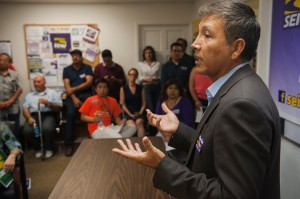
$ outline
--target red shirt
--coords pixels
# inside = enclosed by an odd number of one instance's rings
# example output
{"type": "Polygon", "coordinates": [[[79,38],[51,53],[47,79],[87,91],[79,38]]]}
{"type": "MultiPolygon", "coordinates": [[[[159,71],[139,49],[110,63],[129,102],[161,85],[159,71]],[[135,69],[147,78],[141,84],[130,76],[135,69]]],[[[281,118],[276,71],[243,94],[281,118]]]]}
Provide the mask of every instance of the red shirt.
{"type": "Polygon", "coordinates": [[[9,63],[8,68],[14,71],[16,71],[13,65],[11,63],[10,65],[9,63]]]}
{"type": "Polygon", "coordinates": [[[196,74],[195,77],[195,82],[194,86],[196,93],[196,94],[199,98],[207,100],[206,89],[207,91],[207,89],[212,83],[211,79],[207,76],[206,75],[196,74]]]}

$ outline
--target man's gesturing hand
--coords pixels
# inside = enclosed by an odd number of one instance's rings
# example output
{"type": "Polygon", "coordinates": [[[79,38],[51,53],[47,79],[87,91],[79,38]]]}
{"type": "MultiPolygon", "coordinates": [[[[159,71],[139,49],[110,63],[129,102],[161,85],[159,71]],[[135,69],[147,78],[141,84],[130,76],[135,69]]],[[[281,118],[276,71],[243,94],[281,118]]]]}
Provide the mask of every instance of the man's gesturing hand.
{"type": "Polygon", "coordinates": [[[150,124],[158,129],[158,131],[162,133],[164,135],[165,141],[169,141],[169,140],[173,133],[174,134],[178,127],[179,123],[179,121],[176,115],[169,109],[168,108],[165,103],[162,103],[162,107],[163,111],[167,114],[163,115],[159,115],[152,113],[148,108],[147,111],[147,117],[150,124]]]}
{"type": "Polygon", "coordinates": [[[146,149],[145,153],[142,151],[138,143],[134,143],[135,147],[134,147],[129,139],[126,139],[127,146],[121,139],[117,140],[118,144],[120,145],[121,149],[116,148],[112,149],[113,152],[123,156],[127,158],[132,159],[141,164],[154,169],[158,166],[160,162],[165,156],[165,154],[161,151],[152,145],[152,144],[148,137],[144,137],[142,141],[144,146],[146,149]]]}

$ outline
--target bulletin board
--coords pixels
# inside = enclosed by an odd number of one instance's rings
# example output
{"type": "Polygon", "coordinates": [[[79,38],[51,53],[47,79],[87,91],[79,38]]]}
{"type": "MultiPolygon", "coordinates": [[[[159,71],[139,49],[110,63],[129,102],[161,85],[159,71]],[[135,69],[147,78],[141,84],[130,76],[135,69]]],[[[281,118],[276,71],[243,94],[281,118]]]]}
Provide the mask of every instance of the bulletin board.
{"type": "Polygon", "coordinates": [[[62,77],[64,68],[72,64],[72,60],[70,52],[75,49],[80,49],[83,53],[84,63],[88,64],[94,67],[99,63],[99,52],[100,54],[99,45],[99,40],[98,38],[100,31],[97,24],[25,24],[24,29],[26,52],[28,71],[28,78],[33,79],[37,74],[42,74],[46,77],[47,87],[62,87],[64,86],[62,77]]]}

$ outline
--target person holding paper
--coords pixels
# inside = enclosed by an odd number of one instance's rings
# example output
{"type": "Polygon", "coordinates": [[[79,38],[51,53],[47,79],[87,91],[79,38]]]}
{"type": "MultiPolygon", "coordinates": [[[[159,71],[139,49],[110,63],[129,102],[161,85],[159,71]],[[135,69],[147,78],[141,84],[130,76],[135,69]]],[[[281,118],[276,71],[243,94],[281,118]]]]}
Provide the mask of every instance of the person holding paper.
{"type": "Polygon", "coordinates": [[[103,59],[103,63],[101,63],[95,66],[94,73],[94,80],[99,79],[97,78],[102,77],[108,81],[109,85],[109,91],[108,96],[115,98],[119,103],[120,97],[120,88],[126,83],[126,79],[124,71],[122,66],[115,62],[114,63],[112,53],[110,50],[106,49],[107,50],[103,50],[101,54],[103,59]]]}
{"type": "MultiPolygon", "coordinates": [[[[16,162],[16,158],[22,153],[23,153],[21,149],[21,145],[13,134],[12,132],[6,124],[2,121],[0,121],[0,149],[1,153],[4,153],[4,144],[9,150],[9,154],[4,162],[4,163],[0,162],[0,164],[3,164],[2,167],[1,171],[2,173],[2,168],[5,173],[12,173],[14,169],[16,162]]],[[[11,199],[15,199],[16,195],[14,191],[14,184],[12,183],[6,188],[1,182],[0,184],[0,198],[11,199]]]]}
{"type": "Polygon", "coordinates": [[[124,126],[121,126],[126,122],[119,117],[122,112],[122,110],[115,98],[108,96],[107,95],[109,91],[109,84],[107,80],[103,78],[99,78],[95,80],[94,86],[95,92],[98,94],[88,98],[83,104],[79,110],[81,114],[81,120],[88,123],[88,130],[92,138],[98,139],[99,138],[111,138],[130,137],[134,135],[136,131],[136,127],[132,124],[128,124],[124,126]],[[123,128],[115,128],[111,126],[114,122],[123,128]],[[114,131],[117,129],[120,131],[114,131]]]}
{"type": "Polygon", "coordinates": [[[148,111],[148,121],[155,126],[166,136],[170,137],[169,145],[188,152],[186,163],[183,165],[175,161],[156,148],[147,137],[142,138],[145,149],[144,153],[136,142],[133,146],[128,138],[125,143],[121,140],[117,141],[121,148],[114,148],[113,152],[134,160],[155,170],[153,181],[154,186],[180,199],[191,198],[208,199],[221,198],[256,199],[269,198],[280,199],[280,150],[281,136],[280,117],[273,99],[267,87],[262,80],[252,69],[249,62],[255,54],[260,36],[260,26],[256,19],[255,13],[251,7],[238,1],[221,0],[205,5],[198,10],[201,20],[199,24],[199,33],[192,46],[195,51],[194,55],[196,66],[201,73],[209,76],[213,83],[208,89],[208,106],[196,130],[197,131],[178,121],[174,113],[167,108],[164,103],[162,106],[167,115],[157,115],[148,111]]]}

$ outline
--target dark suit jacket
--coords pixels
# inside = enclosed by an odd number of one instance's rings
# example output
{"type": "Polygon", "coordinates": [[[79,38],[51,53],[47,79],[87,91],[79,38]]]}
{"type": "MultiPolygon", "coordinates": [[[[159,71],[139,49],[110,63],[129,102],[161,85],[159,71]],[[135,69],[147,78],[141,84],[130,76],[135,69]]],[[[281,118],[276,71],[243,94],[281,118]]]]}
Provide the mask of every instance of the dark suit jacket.
{"type": "Polygon", "coordinates": [[[180,123],[178,128],[173,137],[168,144],[181,150],[190,151],[187,160],[186,165],[181,165],[169,157],[164,158],[156,170],[153,180],[154,186],[165,191],[178,198],[183,198],[192,199],[201,198],[205,199],[212,198],[232,198],[245,199],[268,198],[276,199],[280,198],[279,172],[280,154],[280,124],[278,111],[268,89],[263,82],[252,70],[249,66],[244,66],[234,73],[219,90],[208,107],[196,131],[180,123]],[[200,153],[195,149],[195,144],[200,134],[204,141],[203,147],[200,153]]]}

